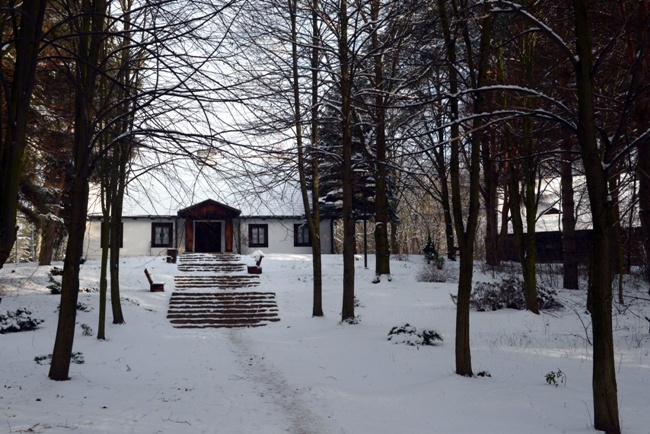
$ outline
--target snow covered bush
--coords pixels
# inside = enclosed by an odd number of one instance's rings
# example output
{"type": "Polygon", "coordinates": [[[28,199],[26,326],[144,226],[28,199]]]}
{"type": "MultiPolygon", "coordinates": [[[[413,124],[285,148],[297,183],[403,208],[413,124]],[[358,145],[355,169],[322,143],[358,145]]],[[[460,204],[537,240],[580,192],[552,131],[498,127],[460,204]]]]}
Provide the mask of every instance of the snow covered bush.
{"type": "MultiPolygon", "coordinates": [[[[478,311],[493,311],[508,308],[520,310],[525,310],[526,306],[523,287],[523,280],[515,277],[510,277],[494,283],[480,282],[476,284],[472,292],[470,302],[470,306],[478,311]]],[[[537,290],[537,296],[539,308],[545,310],[553,310],[563,307],[561,303],[557,300],[557,292],[538,285],[537,290]]]]}
{"type": "MultiPolygon", "coordinates": [[[[47,354],[49,355],[35,356],[34,360],[38,365],[51,364],[52,354],[47,354]]],[[[84,364],[85,360],[82,352],[73,352],[71,355],[71,362],[75,364],[84,364]]]]}
{"type": "Polygon", "coordinates": [[[452,271],[448,268],[439,269],[435,263],[425,263],[422,267],[418,273],[417,277],[417,281],[422,282],[430,282],[443,283],[448,281],[452,276],[452,271]]]}
{"type": "Polygon", "coordinates": [[[31,317],[31,312],[25,309],[18,308],[15,312],[7,311],[7,315],[0,314],[0,334],[24,331],[29,331],[38,328],[38,325],[44,321],[40,319],[35,319],[31,317]]]}
{"type": "Polygon", "coordinates": [[[432,346],[436,346],[438,341],[442,342],[443,340],[442,336],[436,331],[427,329],[417,328],[407,323],[405,325],[393,327],[388,334],[388,340],[396,344],[401,343],[412,346],[423,346],[427,345],[432,346]]]}
{"type": "Polygon", "coordinates": [[[80,326],[83,331],[82,330],[82,335],[85,336],[93,336],[94,334],[93,330],[89,325],[85,324],[81,324],[80,326]]]}

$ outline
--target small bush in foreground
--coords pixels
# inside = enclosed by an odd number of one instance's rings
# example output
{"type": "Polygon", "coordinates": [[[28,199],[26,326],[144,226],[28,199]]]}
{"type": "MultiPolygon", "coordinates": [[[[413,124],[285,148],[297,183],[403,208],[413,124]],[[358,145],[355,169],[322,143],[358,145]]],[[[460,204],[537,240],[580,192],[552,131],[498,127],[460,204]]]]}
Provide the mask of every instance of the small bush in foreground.
{"type": "MultiPolygon", "coordinates": [[[[523,280],[518,278],[510,277],[499,282],[491,283],[481,282],[477,283],[471,295],[470,306],[478,311],[493,311],[508,308],[520,310],[525,310],[526,306],[523,288],[523,280]]],[[[554,310],[564,307],[557,299],[557,292],[538,285],[537,290],[539,308],[545,310],[554,310]]]]}
{"type": "Polygon", "coordinates": [[[82,335],[85,336],[93,336],[94,334],[93,330],[89,325],[85,324],[81,324],[80,326],[83,331],[82,330],[82,335]]]}
{"type": "Polygon", "coordinates": [[[545,377],[547,384],[556,386],[557,387],[561,384],[566,386],[566,375],[559,369],[556,371],[551,371],[545,375],[545,377]]]}
{"type": "Polygon", "coordinates": [[[34,330],[39,327],[37,326],[45,321],[40,319],[35,319],[31,317],[31,312],[25,309],[18,308],[15,312],[7,311],[6,315],[0,314],[0,334],[34,330]]]}
{"type": "Polygon", "coordinates": [[[413,346],[424,346],[426,345],[433,346],[437,345],[437,341],[442,342],[443,340],[442,336],[437,332],[433,330],[421,329],[417,328],[407,323],[405,325],[393,327],[388,334],[388,340],[396,344],[401,343],[413,346]]]}
{"type": "MultiPolygon", "coordinates": [[[[38,365],[51,364],[52,354],[47,354],[49,355],[37,356],[33,359],[38,365]]],[[[86,362],[83,356],[82,352],[73,352],[71,356],[71,362],[75,364],[82,364],[86,362]]]]}

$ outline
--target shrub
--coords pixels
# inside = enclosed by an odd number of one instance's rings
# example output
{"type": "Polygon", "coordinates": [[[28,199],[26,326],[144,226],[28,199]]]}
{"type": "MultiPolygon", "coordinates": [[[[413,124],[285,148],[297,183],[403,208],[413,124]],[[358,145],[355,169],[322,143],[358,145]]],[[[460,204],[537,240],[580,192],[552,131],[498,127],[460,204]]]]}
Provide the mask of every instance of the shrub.
{"type": "Polygon", "coordinates": [[[0,334],[34,330],[45,320],[31,318],[31,312],[25,309],[18,308],[15,312],[7,311],[6,315],[0,314],[0,334]]]}
{"type": "MultiPolygon", "coordinates": [[[[71,355],[71,362],[75,364],[82,364],[86,362],[83,356],[82,352],[73,352],[71,355]]],[[[42,365],[46,363],[51,364],[52,354],[47,355],[37,356],[33,359],[37,364],[42,365]]]]}
{"type": "MultiPolygon", "coordinates": [[[[493,311],[508,308],[520,310],[525,310],[526,306],[523,287],[523,280],[515,277],[510,277],[494,283],[480,282],[476,284],[470,298],[470,306],[478,311],[493,311]]],[[[563,307],[561,303],[557,300],[557,292],[538,285],[537,288],[537,298],[540,309],[547,310],[554,310],[563,307]]]]}
{"type": "Polygon", "coordinates": [[[388,340],[396,344],[401,343],[412,346],[436,346],[438,341],[442,342],[443,340],[442,336],[437,332],[433,330],[423,329],[417,328],[407,323],[405,325],[393,327],[388,334],[388,340]]]}
{"type": "Polygon", "coordinates": [[[452,272],[447,268],[439,269],[435,263],[425,263],[422,267],[418,273],[417,277],[417,281],[422,282],[431,282],[442,283],[446,282],[451,278],[452,272]]]}
{"type": "Polygon", "coordinates": [[[551,371],[545,375],[545,377],[547,384],[556,386],[557,387],[561,384],[565,386],[566,386],[566,375],[559,369],[556,371],[551,371]]]}
{"type": "Polygon", "coordinates": [[[84,336],[93,336],[94,333],[92,328],[89,325],[85,324],[81,324],[80,326],[83,331],[82,334],[84,336]]]}

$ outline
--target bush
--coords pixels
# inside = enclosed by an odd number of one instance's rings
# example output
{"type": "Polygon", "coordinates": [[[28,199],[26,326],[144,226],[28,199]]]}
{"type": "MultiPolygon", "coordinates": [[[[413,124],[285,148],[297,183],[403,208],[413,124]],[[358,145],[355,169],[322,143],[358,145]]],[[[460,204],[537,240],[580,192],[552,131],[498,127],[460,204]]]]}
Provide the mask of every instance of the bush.
{"type": "MultiPolygon", "coordinates": [[[[498,282],[492,283],[480,282],[476,284],[470,299],[470,306],[478,311],[493,311],[507,308],[521,310],[526,310],[523,280],[515,277],[510,277],[498,282]]],[[[557,292],[538,285],[537,290],[539,308],[545,310],[554,310],[563,307],[561,303],[557,300],[557,292]]]]}
{"type": "Polygon", "coordinates": [[[438,341],[442,342],[443,340],[442,336],[434,330],[422,329],[417,328],[407,323],[402,326],[393,327],[388,334],[388,340],[396,344],[401,343],[412,346],[436,346],[438,341]]]}
{"type": "Polygon", "coordinates": [[[451,278],[452,272],[447,268],[439,269],[435,263],[427,263],[422,266],[417,276],[417,281],[422,282],[431,282],[442,283],[446,282],[451,278]]]}
{"type": "Polygon", "coordinates": [[[546,374],[545,377],[547,384],[557,387],[561,384],[565,386],[566,386],[566,375],[559,369],[556,371],[551,371],[546,374]]]}
{"type": "Polygon", "coordinates": [[[94,334],[93,330],[89,325],[85,324],[81,324],[80,326],[83,331],[82,334],[84,336],[93,336],[94,334]]]}
{"type": "Polygon", "coordinates": [[[18,309],[14,312],[7,311],[6,315],[0,314],[0,334],[34,330],[44,321],[40,319],[35,319],[31,317],[31,312],[25,309],[18,309]]]}
{"type": "MultiPolygon", "coordinates": [[[[37,356],[33,359],[37,364],[42,365],[46,364],[51,364],[52,354],[37,356]]],[[[75,364],[84,364],[85,360],[82,352],[73,352],[71,355],[71,362],[75,364]]]]}

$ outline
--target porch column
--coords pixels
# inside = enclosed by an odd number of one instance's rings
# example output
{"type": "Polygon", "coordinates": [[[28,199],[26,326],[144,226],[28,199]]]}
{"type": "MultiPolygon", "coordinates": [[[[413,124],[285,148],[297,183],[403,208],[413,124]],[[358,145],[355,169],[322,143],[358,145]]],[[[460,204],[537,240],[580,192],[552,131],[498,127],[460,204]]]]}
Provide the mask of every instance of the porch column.
{"type": "Polygon", "coordinates": [[[232,253],[233,251],[233,220],[231,217],[227,217],[225,221],[225,252],[232,253]]]}
{"type": "Polygon", "coordinates": [[[187,252],[193,252],[193,220],[188,218],[185,223],[185,232],[186,230],[185,243],[186,243],[185,250],[187,252]]]}

